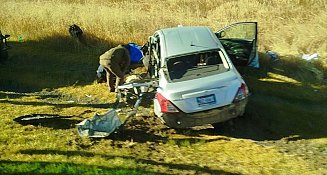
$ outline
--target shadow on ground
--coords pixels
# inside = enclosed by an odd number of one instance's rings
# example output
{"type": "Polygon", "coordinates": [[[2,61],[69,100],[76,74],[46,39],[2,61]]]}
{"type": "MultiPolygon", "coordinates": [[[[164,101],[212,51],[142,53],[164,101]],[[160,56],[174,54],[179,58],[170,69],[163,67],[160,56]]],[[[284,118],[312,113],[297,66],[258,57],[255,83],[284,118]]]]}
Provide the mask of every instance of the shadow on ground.
{"type": "Polygon", "coordinates": [[[182,171],[184,170],[195,171],[197,175],[198,174],[208,173],[211,174],[229,174],[231,175],[235,173],[226,172],[221,170],[210,169],[209,167],[203,167],[196,165],[181,164],[171,163],[162,162],[155,160],[138,158],[131,156],[120,156],[114,155],[100,154],[83,151],[71,151],[49,150],[23,150],[18,153],[30,155],[47,155],[51,154],[55,155],[76,156],[90,157],[99,156],[107,160],[110,159],[115,159],[120,158],[134,161],[138,164],[143,164],[150,165],[158,167],[159,166],[168,168],[171,170],[173,169],[182,171]]]}
{"type": "Polygon", "coordinates": [[[79,41],[64,34],[60,34],[52,36],[36,41],[27,40],[23,42],[11,42],[7,43],[12,47],[9,51],[9,58],[4,64],[0,64],[0,91],[21,92],[37,92],[47,88],[52,89],[74,85],[84,85],[93,83],[96,76],[95,72],[98,67],[98,57],[105,51],[118,43],[106,41],[86,32],[82,43],[79,41]]]}
{"type": "Polygon", "coordinates": [[[78,174],[76,175],[83,174],[117,174],[117,172],[121,172],[123,174],[147,175],[148,174],[161,174],[163,175],[167,173],[160,173],[148,171],[138,168],[137,170],[133,169],[129,169],[121,167],[114,168],[110,168],[102,166],[95,166],[80,164],[71,163],[55,162],[47,162],[33,161],[35,162],[27,161],[20,161],[0,160],[0,172],[8,175],[15,174],[15,175],[19,174],[23,175],[30,174],[38,175],[57,174],[78,174]]]}

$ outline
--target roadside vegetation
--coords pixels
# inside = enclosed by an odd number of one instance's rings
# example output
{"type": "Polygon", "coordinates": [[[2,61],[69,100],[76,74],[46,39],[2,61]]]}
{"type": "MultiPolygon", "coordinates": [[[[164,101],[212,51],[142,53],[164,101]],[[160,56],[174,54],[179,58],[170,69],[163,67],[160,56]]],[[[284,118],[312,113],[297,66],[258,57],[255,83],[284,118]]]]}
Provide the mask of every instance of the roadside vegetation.
{"type": "Polygon", "coordinates": [[[325,174],[327,170],[327,38],[327,3],[323,0],[271,0],[256,1],[238,0],[233,1],[213,0],[205,0],[201,1],[189,0],[142,1],[118,0],[103,1],[99,0],[48,0],[44,1],[20,0],[1,0],[0,29],[3,34],[10,34],[9,60],[0,67],[0,174],[189,174],[325,174]],[[251,95],[245,116],[223,124],[217,129],[189,130],[176,130],[167,128],[153,116],[150,108],[144,107],[138,115],[127,124],[125,129],[109,138],[97,140],[79,137],[74,125],[86,118],[90,118],[96,113],[103,113],[113,105],[115,94],[107,92],[106,84],[96,84],[95,77],[99,55],[108,49],[120,43],[134,42],[140,45],[145,43],[148,36],[158,29],[180,25],[208,25],[215,31],[229,24],[241,21],[258,21],[259,31],[260,69],[244,68],[240,69],[251,91],[251,95]],[[42,114],[57,115],[62,118],[37,124],[22,125],[13,120],[19,117],[31,114],[42,114]],[[84,37],[81,43],[69,35],[68,26],[75,23],[82,28],[84,37]],[[318,53],[319,60],[307,61],[302,59],[302,55],[318,53]],[[266,53],[269,49],[279,55],[279,60],[273,62],[266,53]]]}

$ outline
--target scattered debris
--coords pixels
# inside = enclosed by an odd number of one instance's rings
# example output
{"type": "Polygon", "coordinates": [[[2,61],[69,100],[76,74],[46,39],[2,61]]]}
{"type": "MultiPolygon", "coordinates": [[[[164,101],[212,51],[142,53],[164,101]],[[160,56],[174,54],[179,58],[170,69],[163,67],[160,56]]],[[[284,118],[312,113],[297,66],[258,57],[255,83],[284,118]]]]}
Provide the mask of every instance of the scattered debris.
{"type": "Polygon", "coordinates": [[[20,124],[25,126],[26,125],[40,126],[44,127],[60,129],[69,129],[73,127],[79,121],[74,118],[78,116],[63,116],[55,114],[32,114],[28,115],[24,115],[14,119],[14,121],[20,124]]]}
{"type": "Polygon", "coordinates": [[[301,58],[307,61],[316,60],[320,59],[319,58],[319,57],[318,53],[313,53],[315,54],[303,54],[301,58]]]}
{"type": "Polygon", "coordinates": [[[82,137],[106,137],[117,129],[121,124],[121,123],[115,110],[113,109],[103,115],[97,114],[93,117],[90,119],[86,119],[76,125],[78,132],[78,134],[82,137]]]}
{"type": "Polygon", "coordinates": [[[137,110],[145,93],[152,91],[151,87],[155,86],[154,82],[150,81],[150,82],[138,82],[127,83],[118,87],[117,90],[118,90],[116,98],[116,106],[103,115],[95,114],[95,116],[90,119],[86,119],[76,125],[78,133],[81,137],[107,137],[117,129],[123,125],[119,118],[117,114],[121,99],[132,97],[127,94],[134,94],[136,101],[131,112],[126,115],[125,122],[131,117],[137,115],[137,110]]]}
{"type": "Polygon", "coordinates": [[[270,51],[270,50],[266,52],[266,54],[270,59],[272,62],[280,60],[279,59],[279,57],[277,53],[273,51],[270,51]]]}
{"type": "Polygon", "coordinates": [[[27,115],[16,118],[13,120],[19,123],[32,123],[36,121],[38,121],[42,119],[46,119],[63,118],[70,118],[73,116],[62,116],[55,114],[29,114],[31,115],[27,115]]]}

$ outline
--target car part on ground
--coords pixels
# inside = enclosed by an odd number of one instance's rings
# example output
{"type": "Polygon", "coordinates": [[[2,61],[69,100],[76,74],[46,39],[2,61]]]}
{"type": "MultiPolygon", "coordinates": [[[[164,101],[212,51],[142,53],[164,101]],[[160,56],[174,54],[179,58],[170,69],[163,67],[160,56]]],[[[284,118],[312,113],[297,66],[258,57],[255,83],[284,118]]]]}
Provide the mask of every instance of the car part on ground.
{"type": "Polygon", "coordinates": [[[80,117],[78,116],[63,116],[56,114],[28,114],[30,115],[26,115],[18,117],[12,120],[22,125],[30,125],[38,127],[45,127],[57,129],[69,129],[75,126],[75,124],[79,122],[79,120],[75,118],[80,117]]]}
{"type": "Polygon", "coordinates": [[[132,116],[134,116],[137,112],[138,108],[141,103],[141,102],[146,94],[153,93],[156,89],[158,87],[157,82],[156,80],[147,79],[143,79],[141,80],[137,80],[133,82],[127,83],[126,83],[120,86],[118,86],[117,91],[116,99],[117,109],[123,100],[127,105],[133,104],[132,107],[132,111],[127,114],[127,119],[132,116]]]}
{"type": "Polygon", "coordinates": [[[85,137],[100,138],[109,136],[114,131],[121,126],[121,121],[120,121],[116,112],[114,109],[109,110],[109,111],[102,115],[96,113],[91,119],[86,119],[76,125],[76,126],[78,133],[81,137],[85,137]]]}
{"type": "Polygon", "coordinates": [[[126,83],[122,85],[117,87],[116,101],[115,104],[116,104],[114,108],[110,109],[105,113],[101,115],[96,113],[95,116],[90,119],[86,119],[76,125],[78,133],[81,137],[87,137],[100,138],[109,136],[112,133],[118,130],[119,128],[124,127],[124,124],[132,117],[136,115],[139,106],[141,102],[144,97],[145,93],[149,93],[155,90],[156,85],[156,81],[139,80],[136,82],[126,83]],[[128,103],[129,100],[135,101],[134,105],[132,106],[132,110],[126,115],[124,120],[122,122],[117,113],[122,103],[128,103]]]}
{"type": "Polygon", "coordinates": [[[30,124],[36,124],[36,125],[40,124],[44,121],[53,120],[51,119],[56,119],[61,118],[59,119],[70,118],[74,116],[62,116],[54,114],[30,114],[28,115],[22,116],[14,119],[14,121],[23,125],[30,124]]]}

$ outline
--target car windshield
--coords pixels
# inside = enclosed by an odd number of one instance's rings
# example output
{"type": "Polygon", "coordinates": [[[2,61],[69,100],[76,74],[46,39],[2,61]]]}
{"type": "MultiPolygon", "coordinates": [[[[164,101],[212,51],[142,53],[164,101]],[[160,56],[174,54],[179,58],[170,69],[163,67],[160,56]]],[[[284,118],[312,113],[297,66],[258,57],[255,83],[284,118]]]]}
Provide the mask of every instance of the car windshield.
{"type": "Polygon", "coordinates": [[[224,56],[223,52],[219,50],[220,51],[215,51],[205,52],[175,57],[168,59],[167,64],[167,68],[170,80],[173,82],[177,82],[194,79],[208,76],[222,73],[228,71],[229,67],[224,56]]]}

